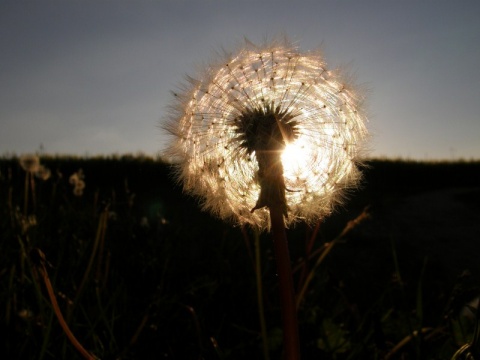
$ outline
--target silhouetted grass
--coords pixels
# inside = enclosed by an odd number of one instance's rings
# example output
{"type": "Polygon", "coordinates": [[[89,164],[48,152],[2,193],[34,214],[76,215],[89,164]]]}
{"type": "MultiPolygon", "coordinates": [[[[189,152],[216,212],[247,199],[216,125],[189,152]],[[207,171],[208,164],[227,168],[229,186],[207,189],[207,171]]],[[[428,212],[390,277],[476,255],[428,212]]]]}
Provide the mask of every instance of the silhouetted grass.
{"type": "MultiPolygon", "coordinates": [[[[41,162],[53,172],[49,180],[34,179],[34,200],[30,199],[24,214],[25,174],[16,158],[0,159],[0,318],[2,337],[2,358],[35,359],[80,358],[80,354],[59,324],[42,277],[42,265],[46,269],[62,314],[71,332],[85,349],[101,359],[263,359],[263,355],[255,270],[260,260],[266,335],[271,359],[279,359],[282,339],[273,255],[269,236],[261,233],[257,260],[253,231],[230,226],[200,211],[196,200],[182,194],[181,188],[172,181],[168,165],[152,159],[126,156],[113,158],[84,158],[42,157],[41,162]],[[84,172],[86,186],[81,196],[75,196],[68,178],[80,169],[84,172]],[[36,248],[45,254],[45,260],[39,258],[36,248]]],[[[449,359],[458,348],[472,339],[474,318],[460,315],[465,305],[479,294],[480,269],[474,263],[457,264],[464,272],[452,273],[449,267],[413,249],[408,241],[397,236],[385,214],[401,199],[428,191],[455,188],[472,188],[467,202],[478,207],[480,178],[480,162],[432,163],[374,160],[366,162],[364,186],[352,194],[348,203],[314,229],[301,224],[288,231],[298,293],[307,284],[299,309],[300,332],[303,359],[379,359],[386,358],[449,359]],[[347,233],[339,237],[348,222],[360,215],[368,205],[370,218],[352,226],[347,233]]]]}

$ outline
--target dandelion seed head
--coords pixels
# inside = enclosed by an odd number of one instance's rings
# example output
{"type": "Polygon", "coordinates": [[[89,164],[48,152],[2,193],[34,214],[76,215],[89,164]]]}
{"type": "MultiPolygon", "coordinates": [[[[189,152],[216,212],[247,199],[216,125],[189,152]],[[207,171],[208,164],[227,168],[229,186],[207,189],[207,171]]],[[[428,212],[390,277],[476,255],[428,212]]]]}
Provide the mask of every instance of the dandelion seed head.
{"type": "Polygon", "coordinates": [[[189,78],[183,90],[175,94],[176,101],[165,127],[173,137],[165,154],[177,161],[177,176],[185,191],[199,197],[202,201],[203,208],[224,219],[230,219],[239,224],[248,223],[261,229],[269,228],[269,212],[261,200],[265,168],[270,165],[262,165],[262,153],[278,152],[279,170],[283,173],[286,225],[300,220],[311,222],[330,213],[334,205],[341,200],[344,190],[355,185],[360,176],[356,166],[367,134],[361,99],[336,71],[328,70],[324,59],[316,52],[303,53],[287,41],[256,46],[247,41],[235,54],[227,56],[218,63],[210,65],[198,79],[189,78]]]}
{"type": "Polygon", "coordinates": [[[33,154],[27,154],[20,156],[19,161],[20,165],[24,171],[32,173],[34,173],[38,171],[40,166],[40,160],[38,156],[33,154]]]}
{"type": "Polygon", "coordinates": [[[79,169],[78,171],[72,174],[69,178],[69,183],[74,187],[73,191],[74,195],[79,197],[83,195],[83,191],[86,185],[84,180],[85,176],[82,169],[79,169]]]}

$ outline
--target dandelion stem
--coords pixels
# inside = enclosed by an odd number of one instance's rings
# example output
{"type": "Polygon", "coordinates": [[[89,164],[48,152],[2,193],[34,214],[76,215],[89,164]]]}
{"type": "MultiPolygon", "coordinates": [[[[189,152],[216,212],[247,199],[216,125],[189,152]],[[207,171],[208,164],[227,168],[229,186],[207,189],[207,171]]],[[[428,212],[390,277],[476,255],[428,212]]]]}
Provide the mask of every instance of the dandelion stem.
{"type": "Polygon", "coordinates": [[[279,284],[283,330],[284,350],[285,360],[296,360],[300,359],[298,324],[292,274],[290,259],[283,215],[283,209],[276,207],[270,207],[271,228],[274,247],[279,284]]]}
{"type": "Polygon", "coordinates": [[[35,213],[36,209],[36,202],[35,185],[35,180],[33,174],[34,173],[30,173],[30,181],[31,191],[31,195],[33,210],[35,213]]]}
{"type": "Polygon", "coordinates": [[[27,171],[25,177],[24,197],[24,216],[27,216],[28,210],[28,200],[29,182],[30,172],[27,171]]]}

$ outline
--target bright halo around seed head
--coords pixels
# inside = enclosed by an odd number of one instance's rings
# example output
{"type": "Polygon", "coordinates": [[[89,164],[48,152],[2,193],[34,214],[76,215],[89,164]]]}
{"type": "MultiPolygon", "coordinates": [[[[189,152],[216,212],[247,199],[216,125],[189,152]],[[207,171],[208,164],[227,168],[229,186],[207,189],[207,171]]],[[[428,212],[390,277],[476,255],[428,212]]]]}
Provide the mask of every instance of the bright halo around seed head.
{"type": "Polygon", "coordinates": [[[174,94],[176,100],[164,127],[172,137],[165,155],[175,160],[178,180],[182,182],[185,191],[200,198],[205,209],[224,219],[229,219],[239,224],[247,223],[261,229],[269,228],[269,213],[266,207],[252,209],[261,197],[261,180],[266,168],[261,161],[261,153],[277,151],[284,183],[286,204],[285,219],[287,225],[297,221],[313,222],[330,213],[334,205],[341,201],[346,189],[356,186],[360,177],[357,167],[367,134],[362,106],[362,99],[341,76],[337,71],[328,70],[322,56],[316,52],[302,53],[288,41],[276,42],[258,46],[246,41],[238,51],[209,66],[197,79],[189,78],[182,91],[174,94]]]}

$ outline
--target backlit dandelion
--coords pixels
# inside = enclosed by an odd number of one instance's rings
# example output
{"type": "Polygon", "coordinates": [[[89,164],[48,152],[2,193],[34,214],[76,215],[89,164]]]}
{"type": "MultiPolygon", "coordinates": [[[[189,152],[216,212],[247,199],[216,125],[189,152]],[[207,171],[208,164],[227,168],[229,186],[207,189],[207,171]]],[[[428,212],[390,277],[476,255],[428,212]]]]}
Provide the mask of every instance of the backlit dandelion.
{"type": "Polygon", "coordinates": [[[301,220],[312,222],[329,213],[334,205],[341,199],[345,189],[355,185],[359,178],[356,163],[366,135],[365,119],[362,113],[361,99],[337,72],[328,70],[322,56],[316,52],[302,53],[289,42],[275,42],[262,46],[256,46],[247,41],[237,53],[225,56],[220,62],[210,65],[198,79],[189,78],[184,91],[175,94],[177,101],[171,112],[166,128],[174,137],[166,153],[178,163],[177,173],[186,191],[202,199],[204,208],[224,219],[231,219],[240,224],[248,223],[261,229],[270,227],[268,206],[273,201],[279,203],[288,224],[301,220]]]}
{"type": "Polygon", "coordinates": [[[311,222],[326,215],[341,198],[345,189],[356,184],[359,178],[356,162],[366,135],[365,120],[361,110],[361,99],[335,71],[328,70],[322,57],[316,52],[302,53],[288,42],[275,42],[262,46],[256,46],[247,41],[237,53],[225,56],[221,61],[208,67],[198,79],[189,78],[184,91],[175,94],[177,102],[165,127],[174,137],[166,153],[176,161],[178,179],[183,182],[184,190],[201,198],[204,208],[224,219],[231,219],[241,224],[247,223],[258,229],[271,229],[274,246],[281,302],[285,359],[296,360],[300,358],[298,328],[293,281],[285,225],[300,220],[311,222]]]}

